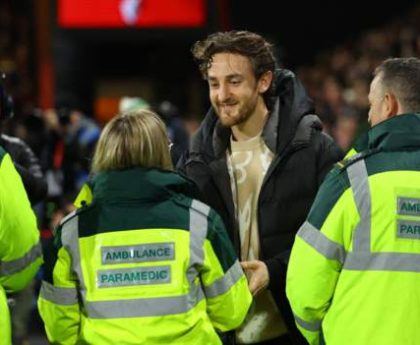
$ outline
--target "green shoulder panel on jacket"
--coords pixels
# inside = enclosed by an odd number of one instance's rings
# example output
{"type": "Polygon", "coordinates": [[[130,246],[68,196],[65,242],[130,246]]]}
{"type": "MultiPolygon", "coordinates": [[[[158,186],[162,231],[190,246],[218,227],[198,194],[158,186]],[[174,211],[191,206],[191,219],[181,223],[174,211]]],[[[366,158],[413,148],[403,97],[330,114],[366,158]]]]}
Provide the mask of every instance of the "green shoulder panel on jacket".
{"type": "Polygon", "coordinates": [[[79,219],[79,237],[86,237],[102,233],[138,229],[150,229],[155,228],[176,229],[189,230],[189,208],[185,207],[179,207],[177,200],[172,199],[168,199],[158,203],[149,203],[132,201],[128,202],[121,201],[111,202],[110,203],[93,201],[91,205],[80,208],[77,212],[79,219]]]}
{"type": "Polygon", "coordinates": [[[320,229],[328,215],[338,200],[344,192],[346,190],[351,186],[345,169],[345,163],[339,161],[326,177],[319,190],[308,216],[308,221],[317,228],[320,229]]]}
{"type": "Polygon", "coordinates": [[[215,211],[211,209],[208,218],[208,227],[207,238],[211,243],[214,251],[219,260],[224,272],[225,272],[233,265],[237,258],[235,252],[221,218],[215,211]]]}
{"type": "Polygon", "coordinates": [[[395,171],[399,170],[420,171],[420,155],[412,153],[418,152],[417,148],[393,151],[388,151],[375,148],[376,149],[369,149],[354,155],[338,163],[340,169],[346,169],[353,164],[363,159],[365,160],[368,176],[384,172],[395,171]]]}
{"type": "Polygon", "coordinates": [[[325,179],[318,192],[308,216],[308,221],[317,228],[320,229],[328,215],[338,200],[344,192],[346,190],[350,187],[349,179],[346,171],[349,166],[378,152],[379,151],[375,149],[363,151],[350,156],[335,164],[334,168],[330,172],[325,179]]]}
{"type": "Polygon", "coordinates": [[[380,151],[377,149],[368,149],[361,152],[356,153],[348,157],[346,156],[344,160],[343,160],[338,163],[337,164],[340,169],[346,169],[353,164],[374,154],[380,151]]]}
{"type": "Polygon", "coordinates": [[[411,171],[420,171],[420,154],[418,154],[419,150],[415,150],[396,151],[392,152],[380,151],[377,154],[373,154],[366,158],[366,166],[369,176],[380,173],[385,172],[396,171],[400,170],[411,171]]]}

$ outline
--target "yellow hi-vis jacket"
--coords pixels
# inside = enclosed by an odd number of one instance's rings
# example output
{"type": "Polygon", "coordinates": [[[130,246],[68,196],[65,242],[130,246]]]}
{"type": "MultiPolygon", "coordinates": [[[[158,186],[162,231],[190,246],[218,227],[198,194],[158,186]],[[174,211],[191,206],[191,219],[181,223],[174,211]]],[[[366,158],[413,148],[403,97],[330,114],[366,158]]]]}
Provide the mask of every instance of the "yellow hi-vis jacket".
{"type": "Polygon", "coordinates": [[[54,245],[46,256],[45,275],[38,304],[50,342],[61,344],[74,344],[78,343],[99,344],[222,344],[215,330],[226,331],[236,328],[243,322],[252,299],[248,289],[247,282],[219,216],[206,205],[186,196],[181,192],[188,189],[190,182],[175,173],[153,169],[134,168],[122,171],[99,173],[92,182],[93,200],[88,206],[84,206],[63,220],[55,235],[54,245]]]}
{"type": "Polygon", "coordinates": [[[23,289],[33,278],[42,262],[42,249],[39,240],[39,232],[37,228],[36,219],[32,210],[21,179],[13,164],[9,155],[0,146],[0,345],[11,345],[10,319],[6,296],[5,292],[17,291],[23,289]]]}
{"type": "Polygon", "coordinates": [[[298,232],[292,251],[288,269],[286,292],[292,307],[297,325],[311,345],[319,344],[322,336],[327,345],[414,345],[420,344],[420,309],[417,304],[420,300],[420,114],[407,114],[392,118],[373,127],[368,133],[368,150],[356,154],[332,170],[321,187],[306,221],[298,232]]]}

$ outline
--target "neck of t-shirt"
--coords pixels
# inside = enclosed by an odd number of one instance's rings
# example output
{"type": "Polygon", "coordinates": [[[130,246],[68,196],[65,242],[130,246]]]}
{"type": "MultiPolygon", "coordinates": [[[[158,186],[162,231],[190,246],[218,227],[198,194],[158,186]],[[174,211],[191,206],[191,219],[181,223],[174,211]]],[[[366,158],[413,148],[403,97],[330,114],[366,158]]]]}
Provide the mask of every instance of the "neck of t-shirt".
{"type": "Polygon", "coordinates": [[[252,150],[260,146],[260,140],[262,132],[261,130],[256,136],[248,138],[249,139],[239,141],[235,140],[235,139],[232,133],[231,140],[231,147],[232,151],[237,151],[252,150]]]}

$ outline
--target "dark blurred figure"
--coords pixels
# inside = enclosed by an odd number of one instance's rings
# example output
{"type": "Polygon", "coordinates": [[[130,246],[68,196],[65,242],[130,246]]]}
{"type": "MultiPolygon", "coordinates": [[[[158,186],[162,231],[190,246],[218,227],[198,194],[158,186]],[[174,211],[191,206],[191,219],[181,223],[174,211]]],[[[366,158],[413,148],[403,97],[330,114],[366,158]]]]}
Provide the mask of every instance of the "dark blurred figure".
{"type": "Polygon", "coordinates": [[[49,197],[62,197],[72,199],[88,177],[90,165],[90,161],[96,143],[99,137],[100,129],[98,125],[91,119],[78,110],[69,108],[61,108],[57,110],[51,109],[46,111],[43,116],[47,127],[47,148],[44,158],[44,164],[47,172],[48,190],[49,197]]]}
{"type": "Polygon", "coordinates": [[[333,136],[337,143],[344,152],[347,152],[351,147],[358,128],[358,119],[354,116],[338,116],[337,120],[333,129],[333,136]]]}
{"type": "MultiPolygon", "coordinates": [[[[36,204],[46,197],[47,189],[47,185],[44,179],[39,161],[27,144],[19,138],[6,135],[2,133],[0,135],[0,144],[10,155],[17,170],[21,177],[30,201],[32,205],[36,204]]],[[[13,103],[12,99],[6,92],[3,80],[5,77],[3,74],[0,86],[0,127],[3,128],[4,123],[14,115],[13,110],[13,103]]]]}
{"type": "Polygon", "coordinates": [[[168,101],[163,101],[155,106],[152,110],[153,110],[162,118],[165,123],[167,130],[167,135],[171,142],[171,149],[170,147],[171,158],[174,165],[177,163],[181,156],[188,148],[188,144],[189,138],[188,134],[186,130],[178,108],[172,103],[168,101]]]}

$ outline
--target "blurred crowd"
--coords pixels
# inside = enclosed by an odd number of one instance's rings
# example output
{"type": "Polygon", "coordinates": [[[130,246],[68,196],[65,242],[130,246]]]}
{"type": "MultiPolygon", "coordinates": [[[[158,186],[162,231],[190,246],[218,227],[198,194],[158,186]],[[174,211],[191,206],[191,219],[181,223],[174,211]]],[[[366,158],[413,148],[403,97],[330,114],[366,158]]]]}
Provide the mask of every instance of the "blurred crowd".
{"type": "Polygon", "coordinates": [[[24,115],[34,107],[34,98],[36,86],[34,82],[35,68],[36,58],[33,53],[34,49],[34,38],[32,29],[33,25],[30,13],[32,9],[28,6],[24,6],[23,2],[1,1],[0,4],[0,72],[8,74],[8,90],[13,96],[17,112],[24,115]]]}
{"type": "Polygon", "coordinates": [[[401,57],[420,56],[420,30],[418,24],[420,17],[420,7],[416,7],[407,15],[388,23],[384,27],[371,30],[362,34],[354,39],[332,49],[321,53],[316,58],[316,62],[311,66],[304,66],[298,69],[298,76],[306,87],[309,94],[314,100],[317,113],[323,122],[325,131],[332,135],[341,147],[346,151],[351,145],[353,140],[358,133],[367,127],[368,101],[369,84],[372,78],[372,72],[380,62],[389,57],[401,57]]]}

